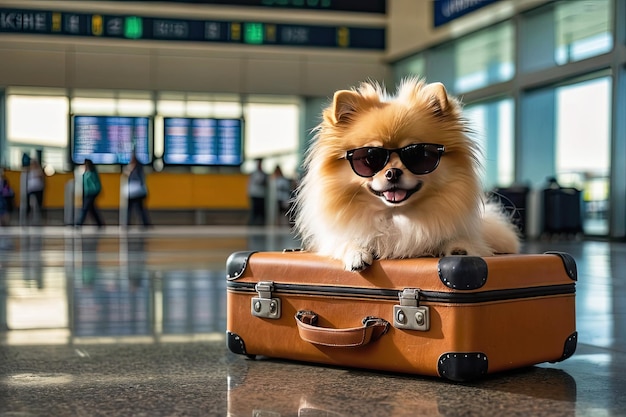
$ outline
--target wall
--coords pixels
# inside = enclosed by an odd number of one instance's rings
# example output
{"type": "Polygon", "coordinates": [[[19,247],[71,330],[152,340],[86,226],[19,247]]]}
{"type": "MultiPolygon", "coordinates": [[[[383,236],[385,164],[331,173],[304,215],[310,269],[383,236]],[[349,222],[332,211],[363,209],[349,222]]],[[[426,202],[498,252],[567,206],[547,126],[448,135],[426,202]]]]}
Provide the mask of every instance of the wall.
{"type": "MultiPolygon", "coordinates": [[[[62,37],[21,34],[1,34],[0,42],[0,86],[26,86],[101,89],[119,89],[254,94],[273,94],[307,96],[328,96],[338,89],[343,89],[367,78],[386,80],[389,75],[383,51],[335,50],[331,49],[264,46],[228,45],[205,43],[148,41],[62,37]]],[[[385,27],[387,17],[352,13],[309,11],[294,12],[271,9],[179,4],[173,5],[151,4],[150,14],[145,11],[146,5],[120,3],[25,0],[15,1],[2,1],[2,7],[28,8],[77,12],[84,11],[107,13],[139,13],[157,16],[221,19],[234,19],[271,22],[290,21],[305,24],[343,24],[385,27]]]]}
{"type": "Polygon", "coordinates": [[[501,0],[463,16],[447,24],[434,28],[433,23],[433,7],[431,1],[419,0],[388,0],[387,54],[386,59],[391,62],[427,48],[501,21],[513,16],[516,11],[520,11],[535,7],[550,0],[501,0]]]}

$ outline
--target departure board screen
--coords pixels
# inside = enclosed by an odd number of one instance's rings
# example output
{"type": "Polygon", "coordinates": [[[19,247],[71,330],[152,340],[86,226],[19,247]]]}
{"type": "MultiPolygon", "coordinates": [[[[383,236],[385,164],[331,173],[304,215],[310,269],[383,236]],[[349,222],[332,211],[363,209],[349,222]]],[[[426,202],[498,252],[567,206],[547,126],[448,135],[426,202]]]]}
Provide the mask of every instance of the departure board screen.
{"type": "MultiPolygon", "coordinates": [[[[170,3],[174,2],[179,3],[211,4],[215,5],[265,7],[302,10],[317,10],[358,12],[383,14],[386,13],[386,0],[156,0],[165,3],[170,3]]],[[[155,0],[115,0],[118,1],[149,1],[154,2],[155,0]]]]}
{"type": "Polygon", "coordinates": [[[242,130],[243,124],[241,119],[193,118],[164,118],[164,148],[163,163],[171,165],[240,166],[243,161],[242,130]]]}
{"type": "Polygon", "coordinates": [[[85,159],[91,159],[94,164],[108,165],[121,164],[128,164],[133,150],[139,162],[146,164],[151,163],[150,140],[150,129],[151,121],[149,117],[86,116],[73,116],[71,156],[72,162],[82,164],[85,159]]]}
{"type": "Polygon", "coordinates": [[[8,9],[0,8],[0,33],[24,33],[40,35],[71,36],[105,38],[118,38],[132,40],[150,40],[184,42],[201,42],[295,47],[336,48],[370,50],[385,50],[385,27],[358,27],[330,25],[309,25],[268,22],[185,19],[128,15],[118,15],[62,11],[8,9]]]}

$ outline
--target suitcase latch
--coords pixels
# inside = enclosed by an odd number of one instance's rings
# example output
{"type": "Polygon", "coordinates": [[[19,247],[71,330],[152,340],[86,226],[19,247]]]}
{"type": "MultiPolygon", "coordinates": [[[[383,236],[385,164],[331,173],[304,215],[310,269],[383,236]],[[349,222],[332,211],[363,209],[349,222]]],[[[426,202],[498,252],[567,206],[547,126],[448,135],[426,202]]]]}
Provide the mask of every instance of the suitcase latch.
{"type": "Polygon", "coordinates": [[[258,297],[253,297],[251,301],[251,313],[253,316],[272,319],[279,319],[281,316],[281,300],[278,298],[272,298],[272,292],[274,289],[274,284],[270,281],[261,281],[255,285],[255,289],[258,293],[258,297]]]}
{"type": "Polygon", "coordinates": [[[430,326],[429,307],[425,306],[419,306],[420,289],[408,288],[399,293],[399,297],[400,305],[394,305],[394,327],[401,329],[424,331],[428,331],[430,326]]]}

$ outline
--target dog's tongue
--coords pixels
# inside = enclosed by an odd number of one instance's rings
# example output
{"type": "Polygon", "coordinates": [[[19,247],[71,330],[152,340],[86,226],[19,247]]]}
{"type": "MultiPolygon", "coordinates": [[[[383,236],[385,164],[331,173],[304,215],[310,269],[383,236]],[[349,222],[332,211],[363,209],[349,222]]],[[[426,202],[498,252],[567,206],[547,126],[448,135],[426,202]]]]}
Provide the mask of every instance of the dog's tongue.
{"type": "Polygon", "coordinates": [[[397,202],[401,201],[405,198],[407,194],[407,190],[397,189],[392,189],[394,190],[390,190],[383,192],[383,194],[386,200],[392,202],[397,202]]]}

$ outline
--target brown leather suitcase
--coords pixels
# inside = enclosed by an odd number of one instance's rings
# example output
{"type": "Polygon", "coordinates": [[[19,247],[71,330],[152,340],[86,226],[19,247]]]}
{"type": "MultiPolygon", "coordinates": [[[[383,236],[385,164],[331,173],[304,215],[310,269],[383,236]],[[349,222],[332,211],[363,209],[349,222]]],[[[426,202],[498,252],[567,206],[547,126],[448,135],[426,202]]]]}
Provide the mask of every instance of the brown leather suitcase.
{"type": "Polygon", "coordinates": [[[487,374],[549,362],[558,362],[571,356],[576,349],[577,337],[575,318],[575,286],[577,275],[575,260],[566,253],[550,253],[533,255],[501,255],[490,257],[457,256],[376,261],[361,273],[345,271],[340,262],[311,253],[287,252],[235,252],[227,260],[227,345],[232,352],[253,357],[257,355],[340,366],[443,377],[456,381],[473,380],[487,374]]]}

